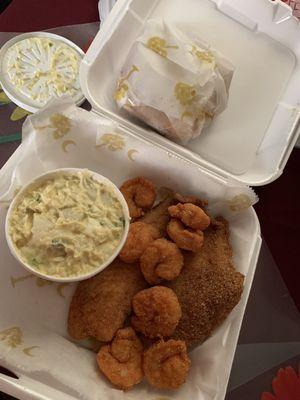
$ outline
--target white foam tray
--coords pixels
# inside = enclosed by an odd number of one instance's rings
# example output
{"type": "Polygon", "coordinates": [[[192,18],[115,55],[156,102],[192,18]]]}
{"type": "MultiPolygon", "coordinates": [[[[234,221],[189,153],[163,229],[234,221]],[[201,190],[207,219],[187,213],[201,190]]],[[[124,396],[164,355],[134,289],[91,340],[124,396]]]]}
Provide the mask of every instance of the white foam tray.
{"type": "MultiPolygon", "coordinates": [[[[170,186],[179,191],[207,198],[210,203],[224,199],[229,184],[228,180],[173,152],[139,137],[134,130],[121,126],[114,131],[123,137],[125,147],[119,151],[112,151],[105,147],[95,147],[99,118],[84,110],[71,108],[72,127],[71,138],[77,145],[70,148],[68,153],[63,152],[60,142],[53,140],[51,132],[42,134],[33,128],[36,124],[44,126],[46,122],[39,113],[30,118],[38,118],[31,124],[27,123],[25,139],[17,150],[0,171],[0,196],[13,190],[12,182],[22,185],[42,172],[52,169],[64,167],[86,167],[106,176],[118,185],[130,176],[145,175],[162,186],[170,186]]],[[[261,243],[259,223],[253,207],[237,215],[228,215],[230,231],[236,269],[245,275],[245,284],[241,300],[226,320],[214,333],[210,339],[191,353],[193,365],[186,384],[179,391],[168,394],[153,390],[143,384],[129,392],[102,396],[100,400],[122,399],[135,400],[139,399],[150,400],[163,396],[174,399],[187,400],[195,399],[200,397],[204,400],[223,400],[224,398],[241,325],[255,270],[261,243]]],[[[58,333],[67,343],[66,320],[72,290],[66,291],[66,299],[58,298],[56,292],[51,286],[40,291],[36,286],[34,280],[27,280],[18,286],[18,292],[11,284],[11,277],[22,277],[25,272],[11,255],[5,242],[4,225],[6,210],[1,205],[0,212],[0,248],[1,258],[0,267],[0,330],[6,328],[1,320],[13,319],[15,327],[21,325],[23,320],[46,325],[48,331],[58,333]],[[16,304],[12,315],[8,304],[16,304]]],[[[79,399],[71,388],[60,385],[48,371],[41,374],[30,373],[31,360],[29,357],[26,372],[18,365],[0,357],[0,365],[7,367],[18,375],[18,380],[0,374],[0,390],[24,400],[44,400],[79,399]]],[[[63,105],[59,104],[46,109],[47,114],[63,112],[63,105]]],[[[56,350],[39,344],[51,359],[51,354],[56,350]]],[[[77,379],[85,379],[84,371],[81,371],[77,379]]],[[[34,365],[39,362],[37,350],[34,360],[34,365]]],[[[69,366],[74,370],[75,366],[69,366]]]]}
{"type": "Polygon", "coordinates": [[[263,185],[276,179],[282,172],[299,133],[300,102],[300,33],[299,22],[292,15],[290,7],[280,1],[262,0],[119,0],[106,20],[87,53],[81,66],[80,77],[83,92],[92,105],[94,112],[115,118],[125,126],[135,128],[136,133],[152,142],[170,149],[223,176],[230,176],[249,185],[263,185]],[[122,65],[134,40],[141,32],[145,23],[150,18],[160,18],[168,20],[192,36],[203,38],[230,58],[236,66],[235,72],[231,87],[228,107],[202,135],[185,147],[175,144],[154,132],[139,125],[124,113],[119,113],[113,99],[113,95],[122,65]]]}

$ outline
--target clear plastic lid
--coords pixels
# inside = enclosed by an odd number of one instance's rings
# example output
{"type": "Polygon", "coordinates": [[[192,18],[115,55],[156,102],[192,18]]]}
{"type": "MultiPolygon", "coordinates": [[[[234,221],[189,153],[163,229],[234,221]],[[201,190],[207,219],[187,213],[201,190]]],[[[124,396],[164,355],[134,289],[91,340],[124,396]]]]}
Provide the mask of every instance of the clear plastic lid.
{"type": "Polygon", "coordinates": [[[79,66],[84,54],[82,50],[72,42],[60,36],[46,32],[35,32],[19,35],[8,41],[0,50],[0,81],[3,89],[11,100],[19,106],[30,112],[35,112],[44,106],[52,99],[67,95],[71,96],[75,103],[79,105],[83,102],[84,98],[79,82],[79,66]]]}

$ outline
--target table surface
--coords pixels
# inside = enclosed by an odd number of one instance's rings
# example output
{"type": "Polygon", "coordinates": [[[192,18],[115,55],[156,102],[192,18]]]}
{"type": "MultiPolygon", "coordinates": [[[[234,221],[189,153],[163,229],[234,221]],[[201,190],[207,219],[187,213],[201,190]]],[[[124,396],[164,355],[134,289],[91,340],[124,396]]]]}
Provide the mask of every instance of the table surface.
{"type": "MultiPolygon", "coordinates": [[[[255,208],[261,223],[262,234],[265,240],[247,310],[243,325],[231,378],[227,399],[236,400],[241,398],[245,400],[256,399],[263,390],[270,388],[264,386],[266,382],[270,382],[278,365],[295,364],[300,360],[300,351],[298,347],[294,349],[287,347],[286,342],[300,340],[300,319],[293,300],[300,311],[300,276],[296,260],[299,260],[300,214],[298,196],[298,188],[300,165],[300,149],[294,149],[283,175],[276,181],[264,187],[255,189],[261,199],[255,208]],[[274,327],[273,343],[279,342],[286,347],[282,357],[276,357],[278,347],[267,354],[261,351],[257,346],[265,341],[270,341],[268,334],[270,326],[274,327]],[[256,352],[261,358],[256,364],[263,365],[263,359],[267,360],[265,369],[249,371],[248,356],[256,352]],[[266,296],[262,295],[266,290],[270,292],[269,304],[265,304],[265,310],[269,311],[264,314],[264,307],[257,308],[258,298],[266,302],[266,296]],[[276,328],[282,319],[286,330],[290,327],[288,335],[284,335],[281,330],[276,328]],[[251,322],[253,317],[256,321],[255,328],[251,322]],[[282,278],[278,272],[277,266],[281,272],[282,278]],[[276,288],[278,296],[274,296],[276,288]]],[[[13,0],[0,16],[0,31],[5,32],[22,32],[48,29],[57,26],[88,23],[98,21],[98,0],[92,0],[42,0],[13,0]]],[[[0,145],[0,168],[19,144],[17,141],[0,145]]],[[[0,394],[0,399],[7,399],[6,395],[0,394]]],[[[0,130],[0,136],[6,134],[0,130]]],[[[80,29],[76,35],[80,36],[80,29]]],[[[5,132],[9,134],[14,132],[5,132]]]]}

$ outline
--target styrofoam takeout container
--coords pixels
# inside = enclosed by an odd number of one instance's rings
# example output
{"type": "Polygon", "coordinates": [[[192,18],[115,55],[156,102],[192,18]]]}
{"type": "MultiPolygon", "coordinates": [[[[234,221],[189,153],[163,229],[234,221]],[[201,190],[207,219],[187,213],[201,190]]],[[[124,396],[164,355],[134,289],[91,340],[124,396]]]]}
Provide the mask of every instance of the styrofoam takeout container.
{"type": "Polygon", "coordinates": [[[83,92],[92,105],[94,112],[114,118],[140,135],[155,143],[166,147],[206,168],[226,177],[232,177],[249,185],[264,185],[279,177],[282,172],[299,134],[300,104],[300,23],[292,14],[291,8],[280,1],[262,0],[241,1],[237,0],[119,0],[106,20],[90,47],[81,65],[80,79],[83,92]],[[166,19],[193,37],[197,37],[209,43],[230,59],[236,67],[230,89],[228,108],[197,138],[185,147],[175,144],[162,136],[130,119],[127,114],[119,112],[114,102],[113,95],[122,66],[132,44],[141,32],[146,21],[151,18],[166,19]]]}
{"type": "MultiPolygon", "coordinates": [[[[76,166],[89,168],[106,176],[118,185],[124,180],[137,175],[146,175],[160,185],[173,187],[177,190],[207,198],[210,203],[223,199],[232,181],[252,185],[263,185],[277,178],[282,171],[299,133],[300,63],[300,48],[296,38],[300,36],[299,24],[291,15],[291,9],[278,1],[262,0],[243,1],[237,0],[119,0],[96,37],[82,63],[80,74],[82,89],[92,106],[92,112],[80,111],[80,118],[105,118],[118,124],[117,133],[126,139],[126,152],[108,152],[105,147],[101,147],[101,154],[91,151],[88,158],[83,158],[84,146],[93,133],[91,129],[77,130],[80,146],[75,147],[76,166]],[[120,114],[114,104],[112,96],[120,70],[132,43],[141,31],[146,20],[154,17],[165,18],[191,34],[202,38],[231,58],[237,67],[231,90],[229,107],[207,131],[186,148],[173,143],[154,132],[128,119],[127,114],[120,114]]],[[[224,400],[225,394],[240,328],[255,270],[261,242],[259,224],[255,210],[251,208],[237,215],[228,215],[236,269],[246,275],[244,290],[241,301],[228,318],[216,331],[211,338],[191,353],[193,367],[186,383],[180,391],[172,393],[172,399],[191,400],[200,396],[205,400],[224,400]]],[[[37,377],[15,367],[13,371],[19,375],[19,381],[0,374],[0,389],[25,399],[75,399],[74,391],[60,385],[47,374],[37,377]]],[[[9,190],[16,166],[22,160],[25,171],[20,178],[25,183],[33,173],[28,164],[34,148],[31,135],[22,144],[0,172],[0,194],[9,190]]],[[[73,166],[69,154],[61,161],[54,146],[50,158],[44,156],[39,161],[45,169],[73,166]]],[[[67,302],[55,317],[50,328],[64,337],[67,302]]],[[[122,399],[155,398],[163,395],[157,391],[145,391],[141,394],[136,390],[121,395],[122,399]]],[[[25,298],[20,300],[22,315],[27,315],[34,306],[37,317],[46,311],[25,298]]],[[[7,286],[1,295],[7,300],[16,293],[7,286]]],[[[0,253],[7,257],[7,249],[0,247],[0,253]]],[[[0,209],[0,217],[3,222],[4,212],[0,209]]],[[[110,396],[102,396],[103,400],[110,400],[110,396]]],[[[78,379],[84,379],[83,370],[78,379]]],[[[79,111],[71,111],[75,116],[79,111]]]]}
{"type": "MultiPolygon", "coordinates": [[[[104,120],[95,114],[58,101],[30,117],[24,123],[22,143],[0,172],[0,197],[8,199],[14,192],[16,185],[24,185],[44,171],[69,167],[86,168],[105,176],[119,187],[126,179],[137,176],[146,176],[160,187],[169,187],[184,194],[193,194],[208,200],[211,205],[223,202],[232,186],[233,182],[210,171],[166,148],[154,144],[142,138],[133,130],[118,124],[111,125],[114,121],[104,120]],[[40,131],[39,126],[45,126],[54,113],[62,113],[71,120],[71,131],[60,139],[55,139],[51,129],[40,131]],[[112,141],[102,141],[103,135],[110,135],[113,130],[112,141]]],[[[66,330],[66,323],[69,304],[72,296],[73,284],[64,289],[59,286],[55,289],[25,275],[23,269],[11,255],[5,240],[4,224],[7,211],[3,205],[0,209],[0,253],[2,258],[0,273],[0,364],[17,374],[18,380],[0,374],[0,389],[22,399],[35,399],[44,400],[81,398],[76,391],[76,386],[87,379],[92,372],[82,368],[79,362],[69,361],[72,352],[76,355],[76,346],[71,352],[69,339],[66,330]],[[12,326],[22,329],[25,344],[2,354],[1,334],[12,326]],[[47,331],[33,339],[26,332],[37,324],[46,325],[47,331]],[[57,359],[56,348],[48,338],[54,334],[66,351],[66,357],[63,352],[57,359]],[[24,360],[21,347],[36,346],[34,358],[24,360]],[[63,290],[65,298],[56,295],[63,290]],[[34,373],[42,369],[43,374],[34,373]]],[[[254,209],[251,207],[238,214],[233,213],[225,214],[230,224],[230,239],[233,249],[235,267],[245,275],[244,291],[239,303],[225,321],[204,344],[194,349],[191,353],[193,367],[186,383],[181,389],[171,394],[174,400],[195,400],[202,396],[206,400],[223,400],[228,380],[240,329],[255,270],[261,242],[259,223],[254,209]]],[[[95,375],[94,384],[105,389],[106,393],[92,399],[152,400],[164,396],[164,392],[151,388],[145,383],[126,393],[114,390],[99,373],[95,375]]],[[[90,369],[94,368],[95,357],[88,365],[90,369]]]]}
{"type": "Polygon", "coordinates": [[[97,274],[107,267],[117,257],[125,242],[128,234],[130,221],[129,211],[125,199],[120,191],[110,180],[96,172],[89,171],[95,180],[106,185],[107,187],[111,188],[114,194],[119,201],[122,207],[125,222],[123,234],[119,243],[112,255],[103,263],[88,273],[83,274],[71,277],[58,277],[42,273],[25,262],[21,259],[9,233],[11,215],[17,205],[21,202],[24,195],[27,191],[44,182],[49,179],[53,178],[62,174],[69,174],[86,171],[85,169],[75,168],[61,168],[49,171],[35,178],[22,187],[22,188],[17,194],[12,201],[7,212],[5,227],[5,235],[11,253],[22,266],[33,274],[43,279],[47,279],[51,281],[60,282],[74,282],[87,279],[97,274]]]}

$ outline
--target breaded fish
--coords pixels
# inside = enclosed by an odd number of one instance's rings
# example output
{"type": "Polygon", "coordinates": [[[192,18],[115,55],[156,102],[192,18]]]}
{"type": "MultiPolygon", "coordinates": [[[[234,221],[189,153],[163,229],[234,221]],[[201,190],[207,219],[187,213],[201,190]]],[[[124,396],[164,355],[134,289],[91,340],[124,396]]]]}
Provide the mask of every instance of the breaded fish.
{"type": "Polygon", "coordinates": [[[218,218],[212,221],[211,225],[204,233],[204,243],[202,248],[195,254],[185,253],[185,263],[181,273],[178,278],[167,284],[176,294],[182,309],[182,317],[172,337],[176,339],[180,339],[185,341],[189,347],[201,343],[207,339],[215,328],[222,323],[227,316],[236,305],[240,299],[242,293],[244,276],[235,270],[232,261],[232,250],[229,241],[229,233],[227,221],[222,218],[218,218]]]}
{"type": "Polygon", "coordinates": [[[142,275],[138,264],[126,264],[117,258],[112,264],[97,275],[85,281],[79,283],[72,299],[69,311],[68,324],[68,330],[70,335],[75,339],[80,340],[89,337],[93,337],[102,342],[107,342],[112,340],[117,330],[122,327],[127,317],[131,311],[131,302],[134,295],[141,290],[148,286],[142,275]]]}
{"type": "Polygon", "coordinates": [[[173,191],[169,189],[165,189],[164,195],[160,203],[153,208],[144,215],[144,216],[138,220],[152,225],[159,231],[161,237],[166,236],[166,228],[170,220],[170,216],[168,212],[168,207],[172,205],[176,202],[174,195],[175,195],[173,191]]]}

